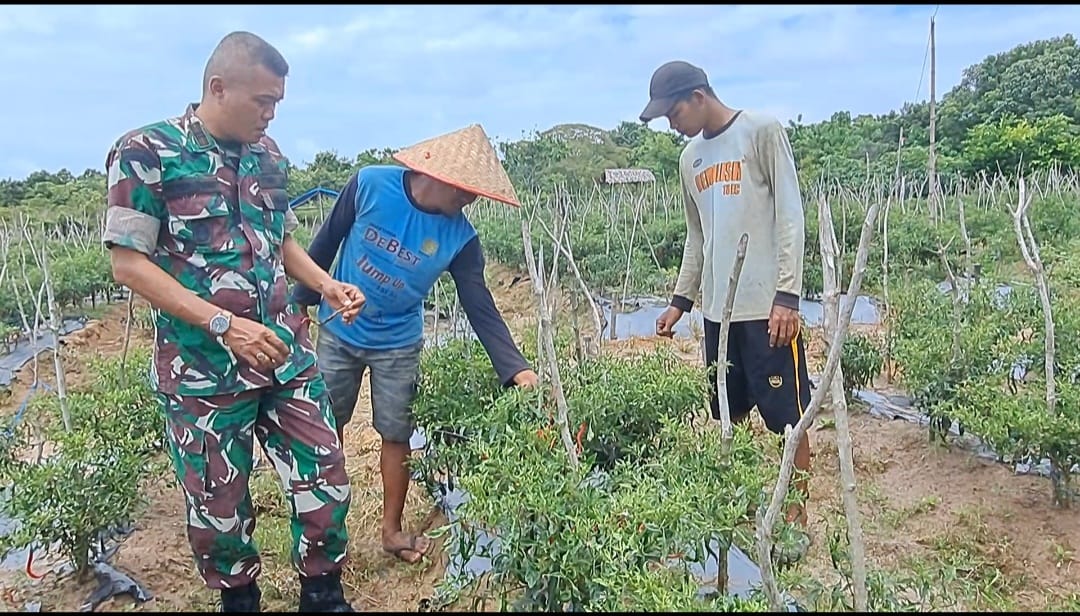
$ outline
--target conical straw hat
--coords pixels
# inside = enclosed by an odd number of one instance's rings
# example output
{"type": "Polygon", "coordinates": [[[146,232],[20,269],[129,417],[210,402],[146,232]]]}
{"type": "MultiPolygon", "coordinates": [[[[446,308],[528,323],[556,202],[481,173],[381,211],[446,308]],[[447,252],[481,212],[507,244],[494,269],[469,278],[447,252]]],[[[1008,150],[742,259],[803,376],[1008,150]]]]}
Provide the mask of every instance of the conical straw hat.
{"type": "Polygon", "coordinates": [[[514,206],[521,207],[511,182],[485,132],[479,124],[474,124],[466,128],[423,141],[395,153],[392,157],[410,169],[476,194],[514,206]]]}

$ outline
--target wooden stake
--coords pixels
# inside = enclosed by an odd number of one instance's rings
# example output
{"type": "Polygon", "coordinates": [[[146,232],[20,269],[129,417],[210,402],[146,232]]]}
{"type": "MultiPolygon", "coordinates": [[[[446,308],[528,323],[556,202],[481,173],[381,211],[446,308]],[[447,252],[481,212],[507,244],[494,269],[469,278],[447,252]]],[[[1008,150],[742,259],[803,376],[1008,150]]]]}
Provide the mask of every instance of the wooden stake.
{"type": "MultiPolygon", "coordinates": [[[[838,366],[830,382],[822,382],[821,387],[829,390],[836,428],[836,442],[839,456],[841,493],[848,527],[849,553],[851,562],[855,612],[866,613],[868,600],[865,548],[858,505],[853,457],[853,450],[842,368],[838,366]]],[[[840,291],[836,265],[839,258],[830,208],[825,196],[821,195],[819,199],[819,234],[823,276],[823,332],[827,339],[834,340],[838,324],[840,291]]]]}
{"type": "MultiPolygon", "coordinates": [[[[789,430],[786,436],[779,475],[768,506],[763,515],[759,512],[759,523],[756,530],[756,540],[758,560],[764,591],[774,611],[784,611],[783,601],[776,583],[772,559],[772,533],[789,488],[793,473],[795,452],[799,442],[805,435],[816,417],[824,399],[829,393],[825,386],[814,391],[809,407],[793,429],[789,430]]],[[[854,268],[848,290],[848,300],[841,310],[840,322],[830,343],[827,361],[821,379],[822,383],[829,383],[840,364],[842,344],[849,328],[853,311],[865,271],[870,245],[870,239],[874,232],[880,204],[874,202],[870,207],[863,225],[854,268]]]]}

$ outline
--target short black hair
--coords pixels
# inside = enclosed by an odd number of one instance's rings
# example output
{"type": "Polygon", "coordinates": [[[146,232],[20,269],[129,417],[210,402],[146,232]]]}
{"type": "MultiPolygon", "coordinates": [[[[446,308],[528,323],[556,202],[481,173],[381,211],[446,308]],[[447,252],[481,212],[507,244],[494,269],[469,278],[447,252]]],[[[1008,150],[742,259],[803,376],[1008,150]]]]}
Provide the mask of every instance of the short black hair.
{"type": "Polygon", "coordinates": [[[261,65],[268,69],[278,77],[287,77],[289,70],[289,65],[283,56],[276,48],[260,37],[252,33],[244,31],[235,31],[226,35],[217,45],[211,55],[205,67],[203,78],[203,85],[204,91],[208,86],[211,75],[224,73],[226,68],[241,62],[247,65],[256,64],[261,65]]]}

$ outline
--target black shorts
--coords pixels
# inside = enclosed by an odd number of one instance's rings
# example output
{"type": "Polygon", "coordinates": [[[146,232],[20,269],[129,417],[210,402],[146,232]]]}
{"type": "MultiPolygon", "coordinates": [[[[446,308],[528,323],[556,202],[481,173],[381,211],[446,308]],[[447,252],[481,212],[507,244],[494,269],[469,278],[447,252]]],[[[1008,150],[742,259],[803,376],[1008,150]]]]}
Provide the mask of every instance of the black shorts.
{"type": "MultiPolygon", "coordinates": [[[[811,400],[810,382],[805,361],[805,349],[801,332],[787,345],[775,348],[769,347],[768,320],[757,320],[732,323],[729,331],[727,360],[730,364],[726,383],[730,414],[733,422],[744,420],[755,405],[768,429],[776,434],[783,434],[787,424],[793,426],[798,422],[811,400]]],[[[710,382],[710,402],[713,419],[720,420],[720,409],[717,395],[715,366],[718,356],[720,324],[704,319],[704,354],[710,382]]]]}

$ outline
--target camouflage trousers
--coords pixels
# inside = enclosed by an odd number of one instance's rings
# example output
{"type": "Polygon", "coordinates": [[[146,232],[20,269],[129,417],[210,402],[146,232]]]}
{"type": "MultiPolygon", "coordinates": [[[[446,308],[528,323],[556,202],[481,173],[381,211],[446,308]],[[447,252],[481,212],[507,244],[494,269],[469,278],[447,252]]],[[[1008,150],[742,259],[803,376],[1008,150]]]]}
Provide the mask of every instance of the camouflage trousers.
{"type": "Polygon", "coordinates": [[[174,469],[186,495],[188,539],[200,574],[210,589],[239,587],[256,580],[261,570],[261,560],[252,536],[256,525],[248,483],[252,471],[254,437],[258,438],[280,477],[292,515],[293,564],[301,575],[311,577],[342,569],[346,559],[348,538],[345,522],[351,499],[349,482],[324,381],[314,365],[286,384],[234,394],[200,397],[161,394],[174,469]]]}

